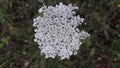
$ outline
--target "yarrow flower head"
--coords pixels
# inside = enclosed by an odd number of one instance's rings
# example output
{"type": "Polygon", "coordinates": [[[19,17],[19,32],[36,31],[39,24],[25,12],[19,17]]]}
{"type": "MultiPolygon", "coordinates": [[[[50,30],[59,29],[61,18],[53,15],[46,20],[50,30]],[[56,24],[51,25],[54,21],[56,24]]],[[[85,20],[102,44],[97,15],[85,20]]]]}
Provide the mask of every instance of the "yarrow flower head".
{"type": "Polygon", "coordinates": [[[80,45],[84,42],[82,41],[85,40],[89,35],[86,31],[82,30],[80,30],[76,27],[82,24],[84,20],[84,18],[82,18],[78,15],[79,16],[74,15],[76,14],[74,10],[79,8],[75,6],[72,6],[72,4],[67,5],[67,6],[62,3],[58,3],[60,4],[55,6],[56,7],[51,6],[47,6],[41,7],[38,12],[43,14],[43,16],[39,16],[35,18],[34,17],[34,21],[33,26],[36,27],[35,32],[35,37],[34,41],[38,43],[40,50],[41,48],[41,53],[44,53],[46,58],[50,58],[48,57],[55,58],[57,56],[58,56],[62,59],[60,60],[66,59],[70,59],[68,58],[72,55],[76,55],[80,45]]]}

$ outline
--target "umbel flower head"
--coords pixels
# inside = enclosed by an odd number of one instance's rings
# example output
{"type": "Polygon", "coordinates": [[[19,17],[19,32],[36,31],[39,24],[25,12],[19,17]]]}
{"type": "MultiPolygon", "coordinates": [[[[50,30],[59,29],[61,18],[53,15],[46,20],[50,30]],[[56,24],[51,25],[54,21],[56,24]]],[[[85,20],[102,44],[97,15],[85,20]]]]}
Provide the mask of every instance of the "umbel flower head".
{"type": "Polygon", "coordinates": [[[55,58],[57,56],[58,56],[62,59],[60,60],[66,59],[70,59],[68,58],[72,55],[76,55],[80,45],[84,42],[82,41],[85,40],[89,35],[86,31],[82,30],[80,30],[76,27],[81,25],[82,22],[83,24],[84,18],[82,18],[78,15],[79,16],[74,15],[76,14],[74,10],[79,8],[71,5],[72,4],[67,5],[67,6],[62,3],[58,3],[60,4],[55,6],[56,7],[51,6],[47,6],[41,7],[38,12],[43,14],[43,16],[39,16],[35,18],[34,17],[34,21],[33,26],[37,29],[33,30],[35,31],[35,37],[34,41],[38,43],[40,50],[41,48],[41,53],[44,53],[45,54],[45,58],[50,58],[48,57],[55,58]]]}

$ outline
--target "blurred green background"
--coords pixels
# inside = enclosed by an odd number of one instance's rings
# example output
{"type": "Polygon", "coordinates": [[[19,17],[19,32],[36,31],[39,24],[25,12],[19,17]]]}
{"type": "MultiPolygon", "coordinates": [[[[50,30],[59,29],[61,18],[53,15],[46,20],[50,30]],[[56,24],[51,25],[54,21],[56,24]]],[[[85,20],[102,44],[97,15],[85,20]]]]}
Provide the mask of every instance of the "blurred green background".
{"type": "Polygon", "coordinates": [[[79,28],[83,28],[91,34],[91,36],[87,38],[83,44],[81,45],[77,55],[73,56],[71,56],[69,60],[62,60],[64,61],[59,60],[59,57],[56,57],[56,59],[50,59],[52,58],[46,59],[45,60],[44,55],[41,54],[37,44],[33,41],[34,37],[34,29],[32,25],[33,23],[33,18],[35,18],[38,14],[38,9],[43,6],[42,3],[41,3],[36,0],[0,0],[0,68],[120,68],[120,0],[46,0],[44,1],[45,5],[55,5],[59,3],[60,2],[62,2],[67,5],[67,4],[71,3],[74,5],[79,7],[79,10],[76,11],[78,16],[79,14],[80,16],[85,18],[84,24],[79,28]]]}

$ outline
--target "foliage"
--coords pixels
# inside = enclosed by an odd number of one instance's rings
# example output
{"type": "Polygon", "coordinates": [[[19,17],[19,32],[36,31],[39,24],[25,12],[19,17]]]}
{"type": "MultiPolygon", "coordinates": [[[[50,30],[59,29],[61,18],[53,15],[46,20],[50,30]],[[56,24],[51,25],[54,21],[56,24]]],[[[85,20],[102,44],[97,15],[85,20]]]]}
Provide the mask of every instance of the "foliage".
{"type": "Polygon", "coordinates": [[[43,4],[36,1],[38,0],[0,0],[0,68],[119,68],[120,60],[120,9],[119,4],[120,6],[120,0],[100,0],[102,1],[96,0],[46,0],[43,2],[47,5],[54,5],[60,3],[58,2],[63,2],[66,4],[72,3],[72,4],[76,5],[81,8],[77,11],[76,9],[77,15],[80,15],[85,18],[85,24],[83,24],[81,28],[85,29],[87,32],[91,34],[92,35],[88,38],[87,38],[83,45],[80,46],[80,50],[78,51],[78,55],[70,57],[70,60],[66,60],[60,61],[57,56],[56,59],[46,59],[45,60],[44,55],[40,54],[40,51],[37,44],[33,42],[34,34],[33,28],[32,23],[33,25],[33,19],[36,15],[37,12],[38,14],[38,10],[42,5],[43,4]]]}

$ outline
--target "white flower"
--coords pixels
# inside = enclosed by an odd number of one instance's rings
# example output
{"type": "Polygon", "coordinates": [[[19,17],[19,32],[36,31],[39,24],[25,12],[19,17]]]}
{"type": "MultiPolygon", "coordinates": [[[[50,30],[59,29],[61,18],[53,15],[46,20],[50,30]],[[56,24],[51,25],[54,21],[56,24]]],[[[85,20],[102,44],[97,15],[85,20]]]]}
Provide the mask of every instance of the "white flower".
{"type": "Polygon", "coordinates": [[[81,18],[78,14],[78,16],[75,16],[75,11],[72,11],[79,8],[74,6],[73,6],[70,4],[67,6],[62,3],[58,3],[60,4],[55,6],[56,7],[50,6],[45,6],[39,9],[39,13],[43,13],[43,16],[39,16],[36,18],[34,20],[33,26],[36,27],[35,32],[35,37],[34,41],[38,43],[40,50],[41,48],[41,53],[44,53],[46,58],[52,57],[50,58],[55,58],[55,56],[60,56],[61,60],[66,59],[70,59],[68,58],[72,55],[76,55],[80,45],[82,44],[83,40],[85,40],[89,35],[88,33],[83,30],[82,31],[77,28],[77,26],[80,26],[84,19],[85,18],[81,18]]]}

